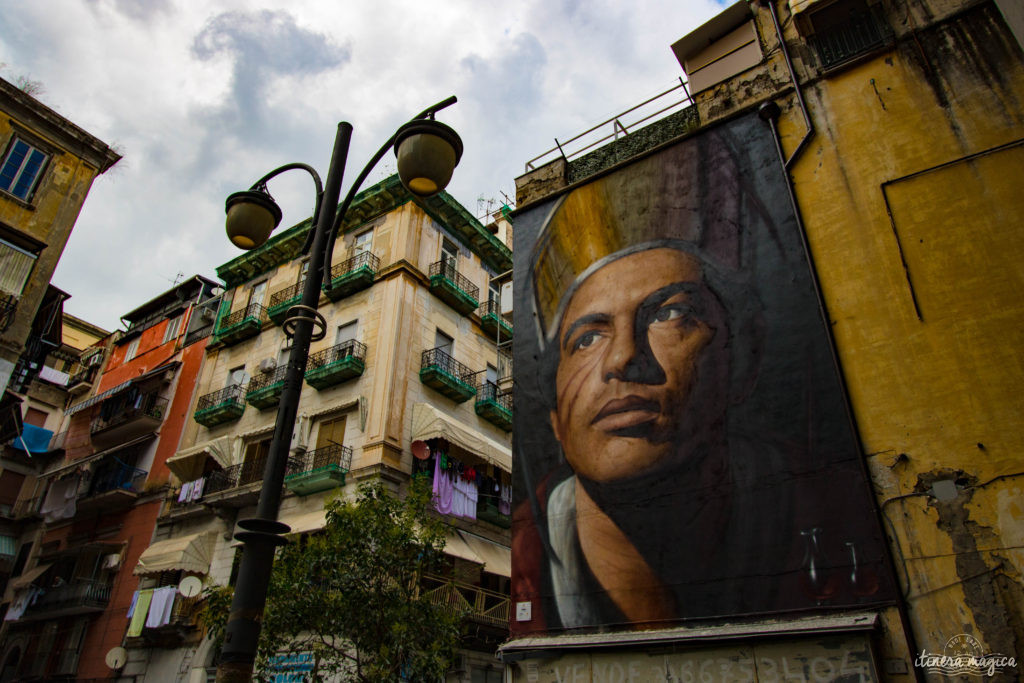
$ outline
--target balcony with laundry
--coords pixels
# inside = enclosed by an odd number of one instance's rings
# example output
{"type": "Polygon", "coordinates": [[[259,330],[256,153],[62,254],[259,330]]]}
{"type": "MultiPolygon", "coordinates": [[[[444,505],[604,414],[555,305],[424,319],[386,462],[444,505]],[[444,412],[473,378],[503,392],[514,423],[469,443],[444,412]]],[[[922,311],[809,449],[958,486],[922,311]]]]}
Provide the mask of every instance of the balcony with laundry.
{"type": "Polygon", "coordinates": [[[93,419],[90,427],[93,445],[98,448],[107,448],[139,437],[157,430],[163,421],[168,405],[167,399],[158,395],[157,391],[144,391],[135,385],[104,400],[100,406],[97,414],[93,419]]]}
{"type": "Polygon", "coordinates": [[[448,398],[458,403],[464,402],[476,394],[476,373],[468,367],[452,358],[447,347],[438,347],[432,349],[424,350],[421,355],[421,361],[420,376],[422,383],[434,389],[448,398]]]}
{"type": "Polygon", "coordinates": [[[218,323],[213,335],[213,343],[222,343],[226,345],[232,345],[255,336],[259,334],[263,326],[268,319],[266,310],[261,304],[252,304],[224,316],[218,323]]]}
{"type": "Polygon", "coordinates": [[[366,345],[353,339],[351,339],[311,355],[308,360],[305,375],[305,381],[319,391],[325,390],[352,379],[361,376],[365,369],[366,345]]]}
{"type": "Polygon", "coordinates": [[[447,303],[455,310],[463,315],[468,315],[476,310],[479,305],[479,288],[471,282],[457,270],[457,262],[453,259],[443,259],[431,264],[429,271],[429,289],[436,296],[447,303]]]}
{"type": "Polygon", "coordinates": [[[129,448],[108,455],[90,463],[79,486],[79,495],[77,503],[77,514],[96,512],[110,513],[131,507],[142,493],[148,474],[146,470],[136,466],[141,456],[141,449],[129,448]]]}
{"type": "Polygon", "coordinates": [[[79,543],[68,546],[57,552],[43,552],[36,565],[10,580],[12,600],[5,616],[6,621],[51,620],[64,617],[99,613],[105,610],[110,601],[112,586],[116,571],[120,567],[122,545],[118,544],[96,543],[79,543]]]}
{"type": "Polygon", "coordinates": [[[326,296],[332,301],[337,301],[372,285],[380,264],[379,257],[368,251],[364,251],[332,267],[328,278],[325,278],[323,289],[326,296]]]}

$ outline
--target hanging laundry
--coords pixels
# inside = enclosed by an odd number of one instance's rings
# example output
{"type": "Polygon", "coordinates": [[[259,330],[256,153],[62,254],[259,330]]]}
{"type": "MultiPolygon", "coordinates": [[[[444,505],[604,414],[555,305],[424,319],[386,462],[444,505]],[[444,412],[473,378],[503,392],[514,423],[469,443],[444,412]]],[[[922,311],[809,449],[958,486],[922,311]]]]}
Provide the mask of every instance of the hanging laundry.
{"type": "Polygon", "coordinates": [[[140,592],[137,588],[134,592],[128,609],[126,614],[126,618],[131,619],[134,613],[140,592]]]}
{"type": "Polygon", "coordinates": [[[138,600],[136,601],[135,610],[131,619],[127,632],[127,637],[136,637],[140,636],[145,625],[153,595],[153,589],[145,589],[139,592],[138,600]]]}
{"type": "Polygon", "coordinates": [[[177,591],[176,586],[165,586],[153,590],[148,614],[145,623],[145,628],[157,628],[165,625],[169,623],[173,607],[174,598],[177,591]]]}
{"type": "Polygon", "coordinates": [[[435,505],[438,512],[442,514],[451,514],[453,502],[453,485],[449,474],[442,469],[440,456],[435,461],[434,477],[433,482],[433,490],[435,505]]]}
{"type": "Polygon", "coordinates": [[[201,478],[193,482],[192,494],[190,500],[194,502],[200,500],[203,494],[206,478],[201,478]]]}

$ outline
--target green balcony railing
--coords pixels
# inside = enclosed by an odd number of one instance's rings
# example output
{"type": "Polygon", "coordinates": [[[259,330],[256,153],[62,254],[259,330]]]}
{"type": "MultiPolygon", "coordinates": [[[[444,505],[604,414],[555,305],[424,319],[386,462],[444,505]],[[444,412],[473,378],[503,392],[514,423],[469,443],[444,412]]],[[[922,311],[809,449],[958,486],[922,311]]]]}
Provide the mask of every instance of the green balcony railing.
{"type": "Polygon", "coordinates": [[[336,301],[368,287],[372,284],[379,268],[380,259],[371,252],[364,251],[331,268],[330,274],[322,287],[329,300],[336,301]]]}
{"type": "Polygon", "coordinates": [[[366,345],[356,340],[348,340],[330,348],[317,352],[309,357],[305,374],[305,381],[318,390],[324,390],[361,375],[365,368],[366,345]]]}
{"type": "Polygon", "coordinates": [[[476,374],[466,366],[452,358],[444,348],[436,348],[422,351],[420,375],[421,382],[457,402],[464,402],[476,394],[475,378],[476,374]]]}
{"type": "Polygon", "coordinates": [[[274,369],[254,376],[249,382],[245,396],[247,402],[260,410],[264,410],[275,406],[279,403],[282,392],[287,371],[287,365],[280,365],[274,369]]]}
{"type": "Polygon", "coordinates": [[[447,303],[454,309],[465,316],[469,314],[478,308],[479,289],[457,270],[455,261],[451,259],[443,259],[432,264],[429,271],[430,287],[431,292],[447,303]]]}
{"type": "Polygon", "coordinates": [[[204,395],[199,398],[194,416],[195,421],[204,426],[211,428],[240,418],[244,412],[245,408],[244,396],[246,387],[241,384],[234,384],[217,391],[204,395]]]}
{"type": "Polygon", "coordinates": [[[512,338],[513,334],[513,328],[512,323],[505,318],[501,313],[499,303],[492,298],[481,304],[478,311],[481,319],[481,328],[488,337],[497,341],[508,340],[512,338]]]}
{"type": "Polygon", "coordinates": [[[285,477],[285,484],[288,489],[300,495],[305,495],[345,485],[345,476],[350,470],[352,458],[352,448],[340,445],[332,445],[307,452],[302,456],[296,469],[285,477]]]}
{"type": "Polygon", "coordinates": [[[481,417],[487,420],[505,431],[511,431],[513,416],[513,402],[511,390],[503,390],[496,384],[490,381],[483,381],[478,388],[475,404],[475,412],[481,417]]]}
{"type": "Polygon", "coordinates": [[[233,312],[221,319],[213,336],[213,341],[231,345],[258,335],[266,318],[266,312],[263,306],[259,304],[252,304],[237,311],[233,312]]]}
{"type": "Polygon", "coordinates": [[[286,318],[289,309],[300,302],[304,285],[304,281],[298,283],[284,288],[273,293],[270,298],[268,306],[266,310],[268,317],[277,324],[282,324],[286,318]]]}

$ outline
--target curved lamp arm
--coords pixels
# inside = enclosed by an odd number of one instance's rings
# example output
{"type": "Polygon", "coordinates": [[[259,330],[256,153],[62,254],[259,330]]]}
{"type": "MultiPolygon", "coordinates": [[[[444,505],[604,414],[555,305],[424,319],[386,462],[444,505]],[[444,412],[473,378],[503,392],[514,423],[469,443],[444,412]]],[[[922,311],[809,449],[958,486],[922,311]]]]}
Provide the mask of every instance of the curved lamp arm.
{"type": "Polygon", "coordinates": [[[271,171],[255,182],[250,189],[267,192],[266,183],[278,175],[291,170],[304,170],[310,175],[315,185],[316,193],[315,205],[313,211],[310,229],[300,253],[306,254],[311,248],[323,196],[323,187],[321,178],[315,169],[306,163],[293,162],[279,167],[271,171]]]}
{"type": "MultiPolygon", "coordinates": [[[[364,167],[351,186],[340,207],[332,225],[326,249],[324,270],[325,276],[325,287],[330,289],[330,275],[332,260],[332,256],[337,234],[349,207],[360,187],[374,167],[393,146],[397,135],[397,129],[364,167]]],[[[429,117],[433,118],[435,113],[457,102],[456,96],[452,96],[431,106],[414,116],[410,120],[421,119],[429,117]]],[[[311,238],[307,238],[308,243],[311,238]]]]}

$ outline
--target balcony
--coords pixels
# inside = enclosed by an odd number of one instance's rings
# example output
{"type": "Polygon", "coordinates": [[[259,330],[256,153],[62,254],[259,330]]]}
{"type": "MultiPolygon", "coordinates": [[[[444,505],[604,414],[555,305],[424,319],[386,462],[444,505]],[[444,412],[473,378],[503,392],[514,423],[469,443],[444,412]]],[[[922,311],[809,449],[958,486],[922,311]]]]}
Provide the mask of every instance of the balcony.
{"type": "Polygon", "coordinates": [[[263,306],[258,304],[252,304],[222,318],[213,336],[213,341],[229,345],[234,344],[257,335],[261,330],[263,322],[266,318],[266,312],[263,306]]]}
{"type": "Polygon", "coordinates": [[[480,305],[478,312],[481,318],[481,330],[489,337],[498,341],[511,339],[513,335],[513,325],[501,314],[499,303],[494,300],[488,300],[480,305]]]}
{"type": "Polygon", "coordinates": [[[422,585],[423,593],[432,603],[468,620],[475,621],[503,629],[508,630],[511,600],[508,595],[433,575],[424,575],[422,585]]]}
{"type": "Polygon", "coordinates": [[[144,394],[140,393],[132,395],[130,391],[110,397],[101,406],[99,415],[91,422],[92,443],[98,448],[106,448],[155,431],[162,423],[168,404],[167,399],[159,397],[156,393],[144,394]]]}
{"type": "Polygon", "coordinates": [[[284,481],[288,490],[302,496],[337,487],[344,486],[346,474],[351,468],[352,450],[349,446],[332,445],[307,452],[303,457],[298,459],[301,463],[301,468],[286,476],[284,481]]]}
{"type": "Polygon", "coordinates": [[[100,511],[106,513],[126,509],[132,506],[142,491],[148,472],[126,464],[109,456],[93,469],[92,479],[88,492],[77,501],[77,513],[100,511]]]}
{"type": "Polygon", "coordinates": [[[261,410],[272,408],[278,404],[283,390],[287,369],[287,365],[281,365],[272,370],[258,374],[250,380],[245,396],[246,402],[261,410]]]}
{"type": "Polygon", "coordinates": [[[430,265],[430,289],[432,293],[447,303],[460,314],[468,315],[478,308],[479,288],[458,272],[454,261],[444,259],[430,265]]]}
{"type": "Polygon", "coordinates": [[[76,395],[88,392],[91,387],[97,368],[95,367],[86,367],[81,369],[70,377],[67,385],[69,393],[76,395]]]}
{"type": "Polygon", "coordinates": [[[323,289],[327,297],[332,301],[337,301],[356,292],[371,286],[379,267],[379,258],[367,250],[331,268],[329,280],[324,283],[323,289]]]}
{"type": "Polygon", "coordinates": [[[9,327],[14,319],[18,301],[18,297],[5,292],[0,292],[0,333],[5,332],[9,327]]]}
{"type": "Polygon", "coordinates": [[[266,311],[269,318],[278,325],[282,324],[286,318],[288,310],[293,306],[299,304],[301,299],[304,281],[280,290],[272,294],[266,311]]]}
{"type": "Polygon", "coordinates": [[[243,397],[245,385],[235,384],[215,392],[204,395],[199,398],[194,418],[198,423],[209,428],[239,419],[244,412],[245,408],[243,397]]]}
{"type": "Polygon", "coordinates": [[[458,403],[464,402],[476,394],[476,388],[474,384],[474,373],[469,368],[455,360],[441,347],[423,351],[421,357],[421,363],[420,376],[422,383],[432,388],[458,403]]]}
{"type": "Polygon", "coordinates": [[[511,391],[500,389],[494,382],[484,381],[479,387],[475,403],[475,412],[481,417],[507,432],[512,430],[513,412],[513,401],[511,391]]]}
{"type": "Polygon", "coordinates": [[[61,617],[97,613],[105,610],[110,600],[111,584],[104,581],[75,579],[70,582],[48,588],[26,610],[21,620],[55,619],[61,617]]]}
{"type": "Polygon", "coordinates": [[[126,638],[125,647],[150,647],[175,648],[194,638],[198,639],[199,634],[197,630],[200,595],[188,598],[180,594],[175,594],[169,622],[159,627],[144,627],[140,636],[126,638]]]}
{"type": "MultiPolygon", "coordinates": [[[[249,459],[244,462],[207,475],[203,495],[203,504],[214,507],[240,508],[255,504],[258,500],[259,494],[262,484],[267,457],[261,456],[249,459]]],[[[303,463],[302,458],[289,457],[286,466],[286,476],[301,470],[303,463]]]]}
{"type": "Polygon", "coordinates": [[[361,376],[365,368],[366,345],[354,340],[349,340],[330,348],[309,356],[305,376],[305,381],[319,391],[324,390],[351,379],[361,376]]]}

